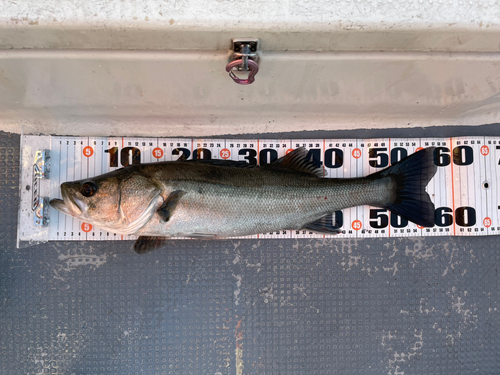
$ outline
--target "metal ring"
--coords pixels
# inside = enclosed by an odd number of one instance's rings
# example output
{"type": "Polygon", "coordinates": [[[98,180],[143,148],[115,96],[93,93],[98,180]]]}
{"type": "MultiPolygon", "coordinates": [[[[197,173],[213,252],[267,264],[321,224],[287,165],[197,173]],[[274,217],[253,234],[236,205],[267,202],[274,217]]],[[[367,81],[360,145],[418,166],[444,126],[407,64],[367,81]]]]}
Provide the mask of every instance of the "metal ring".
{"type": "Polygon", "coordinates": [[[246,85],[253,83],[255,80],[255,76],[258,72],[259,68],[258,64],[254,61],[249,59],[248,61],[249,69],[249,74],[247,79],[242,79],[236,76],[236,75],[232,69],[243,64],[243,59],[238,59],[231,62],[226,65],[226,70],[229,74],[229,75],[235,82],[239,84],[246,85]]]}

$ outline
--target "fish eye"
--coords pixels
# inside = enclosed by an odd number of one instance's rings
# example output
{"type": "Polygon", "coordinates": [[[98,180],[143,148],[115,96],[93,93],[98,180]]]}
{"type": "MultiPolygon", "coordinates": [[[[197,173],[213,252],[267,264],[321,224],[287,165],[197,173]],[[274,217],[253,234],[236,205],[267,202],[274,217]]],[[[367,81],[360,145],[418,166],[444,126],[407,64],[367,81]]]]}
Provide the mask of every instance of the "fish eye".
{"type": "Polygon", "coordinates": [[[94,195],[97,190],[97,186],[95,183],[91,181],[87,181],[81,185],[80,193],[84,196],[86,197],[90,197],[94,195]]]}

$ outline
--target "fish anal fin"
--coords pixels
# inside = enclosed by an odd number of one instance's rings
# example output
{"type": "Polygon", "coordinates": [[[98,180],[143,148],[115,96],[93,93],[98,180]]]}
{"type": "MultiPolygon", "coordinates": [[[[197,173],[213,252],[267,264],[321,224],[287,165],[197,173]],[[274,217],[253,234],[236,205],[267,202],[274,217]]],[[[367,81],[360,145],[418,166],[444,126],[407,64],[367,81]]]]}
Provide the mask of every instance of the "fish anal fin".
{"type": "Polygon", "coordinates": [[[308,151],[303,146],[292,151],[286,155],[280,158],[265,166],[265,168],[270,168],[283,169],[302,173],[312,175],[316,177],[323,177],[323,169],[317,166],[312,159],[312,155],[310,155],[308,151]]]}
{"type": "Polygon", "coordinates": [[[172,191],[167,198],[160,207],[157,211],[158,215],[166,222],[169,221],[179,201],[185,193],[184,191],[180,190],[172,191]]]}
{"type": "Polygon", "coordinates": [[[319,219],[304,226],[302,229],[304,229],[319,233],[334,235],[332,234],[338,234],[341,232],[339,224],[335,219],[335,213],[329,213],[319,219]]]}
{"type": "Polygon", "coordinates": [[[134,251],[139,254],[145,254],[155,250],[164,246],[166,242],[170,238],[166,237],[158,237],[140,236],[136,241],[134,245],[134,251]]]}
{"type": "Polygon", "coordinates": [[[185,235],[190,238],[201,239],[212,239],[217,238],[217,236],[216,234],[198,233],[192,233],[185,235]]]}

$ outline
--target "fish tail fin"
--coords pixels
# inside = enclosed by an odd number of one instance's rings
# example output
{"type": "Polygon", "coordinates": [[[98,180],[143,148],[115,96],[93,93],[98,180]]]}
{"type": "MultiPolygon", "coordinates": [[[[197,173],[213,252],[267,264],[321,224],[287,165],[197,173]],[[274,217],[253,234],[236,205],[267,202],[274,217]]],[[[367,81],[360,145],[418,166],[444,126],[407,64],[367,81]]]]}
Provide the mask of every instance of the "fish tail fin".
{"type": "Polygon", "coordinates": [[[395,183],[395,188],[392,200],[383,206],[392,212],[418,225],[425,227],[433,227],[435,219],[435,210],[434,205],[425,189],[429,182],[437,171],[437,167],[434,162],[434,147],[429,147],[415,153],[405,158],[388,168],[378,173],[381,177],[391,177],[395,183]]]}

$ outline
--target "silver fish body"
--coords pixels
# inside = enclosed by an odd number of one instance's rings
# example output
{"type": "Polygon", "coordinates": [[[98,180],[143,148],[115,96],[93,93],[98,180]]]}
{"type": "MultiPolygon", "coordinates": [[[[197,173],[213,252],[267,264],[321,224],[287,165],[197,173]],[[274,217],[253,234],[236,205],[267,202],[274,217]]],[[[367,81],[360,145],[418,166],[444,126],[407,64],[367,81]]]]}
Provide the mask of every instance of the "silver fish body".
{"type": "Polygon", "coordinates": [[[142,169],[142,173],[153,179],[164,182],[163,193],[168,196],[172,191],[182,191],[186,193],[179,202],[170,220],[166,223],[157,212],[137,234],[151,236],[197,236],[222,237],[239,236],[288,229],[300,229],[319,218],[343,208],[366,204],[380,206],[390,199],[392,180],[388,177],[377,179],[323,179],[308,175],[299,175],[292,171],[264,168],[242,169],[201,164],[201,163],[180,163],[161,166],[152,165],[142,169]]]}
{"type": "Polygon", "coordinates": [[[434,207],[425,191],[425,187],[436,171],[432,155],[432,149],[425,149],[380,172],[362,178],[346,179],[327,179],[318,177],[321,173],[307,158],[306,150],[299,149],[267,166],[251,168],[243,163],[219,161],[182,161],[137,165],[128,167],[90,179],[65,183],[61,185],[63,200],[54,200],[50,203],[59,210],[110,231],[125,234],[134,234],[145,237],[230,237],[284,230],[309,229],[327,233],[339,232],[332,217],[333,212],[353,206],[366,205],[388,208],[408,219],[424,226],[432,226],[434,218],[434,207]]]}

